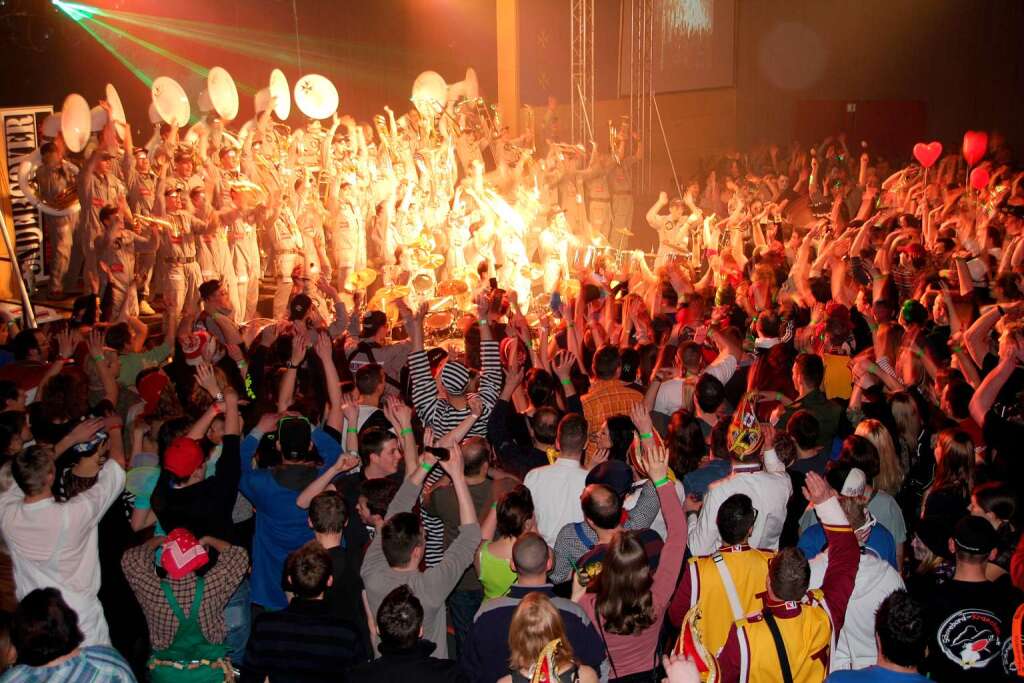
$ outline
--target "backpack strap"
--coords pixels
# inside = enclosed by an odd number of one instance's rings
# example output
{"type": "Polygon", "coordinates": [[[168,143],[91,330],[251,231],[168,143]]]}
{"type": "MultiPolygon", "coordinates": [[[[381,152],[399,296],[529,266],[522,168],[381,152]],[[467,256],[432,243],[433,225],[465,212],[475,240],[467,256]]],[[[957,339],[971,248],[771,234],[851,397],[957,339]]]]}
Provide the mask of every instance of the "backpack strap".
{"type": "Polygon", "coordinates": [[[584,531],[584,523],[578,522],[573,524],[574,530],[579,540],[586,550],[591,550],[594,546],[596,544],[587,537],[584,531]]]}

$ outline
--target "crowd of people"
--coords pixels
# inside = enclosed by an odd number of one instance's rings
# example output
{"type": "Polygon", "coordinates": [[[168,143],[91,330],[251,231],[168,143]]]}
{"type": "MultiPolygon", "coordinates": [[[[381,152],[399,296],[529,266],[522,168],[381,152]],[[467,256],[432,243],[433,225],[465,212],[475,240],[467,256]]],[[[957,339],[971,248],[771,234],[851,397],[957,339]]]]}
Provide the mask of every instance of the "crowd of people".
{"type": "Polygon", "coordinates": [[[1014,679],[1024,662],[1024,546],[1019,543],[1020,470],[1013,445],[1024,430],[1023,175],[996,134],[982,163],[990,178],[980,189],[966,186],[967,164],[952,154],[930,169],[848,148],[843,135],[810,146],[770,147],[709,158],[700,176],[660,197],[645,216],[660,238],[655,262],[624,248],[633,216],[630,133],[587,150],[556,143],[557,121],[548,115],[537,135],[514,138],[470,106],[433,117],[412,112],[368,125],[343,117],[284,135],[266,108],[236,136],[213,118],[184,134],[165,124],[144,148],[111,121],[85,158],[72,166],[59,139],[42,146],[41,198],[77,183],[82,215],[50,218],[55,239],[51,292],[83,286],[70,319],[41,329],[0,330],[0,524],[11,587],[0,621],[1,681],[625,681],[993,681],[1014,679]],[[154,306],[164,309],[163,335],[151,335],[139,316],[154,306]],[[261,279],[274,284],[272,312],[257,311],[261,279]]]}

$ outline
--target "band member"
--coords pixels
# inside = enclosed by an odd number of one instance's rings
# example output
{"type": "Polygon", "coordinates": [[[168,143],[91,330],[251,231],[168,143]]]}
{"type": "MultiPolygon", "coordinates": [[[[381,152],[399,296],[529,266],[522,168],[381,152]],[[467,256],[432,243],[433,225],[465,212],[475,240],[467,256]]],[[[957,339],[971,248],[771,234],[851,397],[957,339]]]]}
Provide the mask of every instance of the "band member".
{"type": "MultiPolygon", "coordinates": [[[[53,254],[49,267],[50,279],[49,296],[54,299],[63,298],[73,245],[73,232],[79,219],[79,211],[75,210],[63,215],[54,215],[45,211],[43,215],[44,227],[51,242],[53,254]]],[[[40,201],[51,206],[55,205],[61,197],[74,188],[76,182],[77,168],[64,158],[64,148],[62,143],[48,142],[40,148],[42,164],[36,171],[35,180],[40,201]]]]}
{"type": "Polygon", "coordinates": [[[684,215],[684,205],[683,200],[676,198],[669,202],[666,192],[661,192],[658,199],[647,213],[646,217],[649,225],[659,232],[659,246],[655,264],[656,268],[674,257],[684,257],[689,251],[689,235],[688,222],[684,215]],[[668,204],[670,212],[666,216],[658,213],[668,204]]]}
{"type": "MultiPolygon", "coordinates": [[[[130,155],[125,154],[125,160],[129,162],[125,171],[128,205],[134,216],[151,216],[154,208],[157,173],[153,170],[146,148],[134,147],[130,155]]],[[[142,315],[151,315],[155,313],[148,301],[150,286],[153,277],[156,260],[155,246],[151,251],[146,245],[136,245],[136,273],[138,277],[139,311],[142,315]]],[[[130,130],[125,131],[126,150],[131,143],[130,130]]]]}
{"type": "Polygon", "coordinates": [[[624,249],[627,244],[630,235],[633,218],[634,204],[632,176],[633,168],[639,160],[639,153],[642,148],[637,140],[636,145],[637,154],[627,156],[625,139],[617,139],[613,165],[608,176],[612,194],[611,206],[612,216],[610,242],[613,247],[619,249],[624,249]]]}
{"type": "Polygon", "coordinates": [[[167,308],[176,318],[180,318],[183,309],[198,306],[198,289],[202,281],[202,274],[197,261],[195,235],[204,232],[208,226],[208,222],[189,213],[184,199],[185,187],[177,182],[168,182],[166,178],[166,166],[163,166],[158,184],[158,194],[154,214],[167,220],[172,226],[162,231],[158,252],[158,256],[166,267],[165,274],[164,300],[167,308]]]}
{"type": "Polygon", "coordinates": [[[107,206],[100,210],[100,216],[105,232],[97,241],[100,266],[104,275],[105,284],[101,304],[101,316],[104,321],[121,320],[139,316],[139,307],[137,293],[137,251],[154,251],[159,243],[160,235],[157,225],[153,223],[142,234],[126,228],[126,224],[135,228],[134,219],[126,200],[122,196],[117,207],[107,206]]]}
{"type": "Polygon", "coordinates": [[[230,206],[219,214],[219,220],[226,228],[236,281],[238,305],[235,309],[236,321],[240,323],[255,318],[259,294],[259,285],[261,273],[261,260],[256,228],[263,221],[274,222],[274,201],[272,197],[266,204],[261,203],[262,190],[257,186],[245,180],[229,184],[230,206]]]}
{"type": "MultiPolygon", "coordinates": [[[[115,157],[117,146],[109,105],[103,103],[108,115],[108,123],[101,134],[100,143],[90,155],[78,177],[78,193],[81,209],[76,239],[82,250],[84,289],[86,293],[99,294],[99,269],[95,241],[105,232],[98,212],[105,206],[116,206],[126,194],[125,186],[113,172],[112,162],[115,157]]],[[[77,276],[73,263],[71,276],[77,276]]]]}

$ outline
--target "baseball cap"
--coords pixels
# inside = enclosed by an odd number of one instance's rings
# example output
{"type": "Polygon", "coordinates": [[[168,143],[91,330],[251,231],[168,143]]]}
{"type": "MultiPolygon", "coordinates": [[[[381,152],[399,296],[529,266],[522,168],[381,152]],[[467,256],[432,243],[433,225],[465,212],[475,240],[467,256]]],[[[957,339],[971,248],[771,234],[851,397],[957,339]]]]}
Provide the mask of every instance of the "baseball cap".
{"type": "Polygon", "coordinates": [[[183,528],[177,528],[170,532],[162,546],[160,562],[171,579],[180,579],[192,572],[206,565],[209,560],[208,552],[198,541],[192,533],[183,528]]]}
{"type": "Polygon", "coordinates": [[[188,437],[178,437],[172,441],[165,452],[163,468],[180,479],[185,479],[192,475],[204,460],[204,454],[198,442],[188,437]]]}
{"type": "Polygon", "coordinates": [[[594,467],[587,475],[585,481],[586,485],[601,484],[609,487],[621,498],[629,492],[633,483],[633,473],[629,466],[619,460],[607,460],[594,467]]]}
{"type": "Polygon", "coordinates": [[[383,311],[366,311],[361,320],[361,324],[360,337],[365,338],[375,335],[379,329],[387,324],[387,317],[383,311]]]}
{"type": "Polygon", "coordinates": [[[203,355],[205,350],[210,350],[212,354],[215,349],[216,339],[206,331],[200,330],[187,335],[180,340],[180,344],[185,357],[186,363],[191,366],[199,365],[203,360],[203,355]]]}
{"type": "Polygon", "coordinates": [[[283,458],[290,460],[298,460],[303,458],[309,453],[312,435],[309,421],[303,417],[295,416],[286,416],[279,421],[277,439],[283,458]]]}
{"type": "Polygon", "coordinates": [[[312,300],[308,295],[301,293],[293,297],[289,306],[289,320],[292,321],[302,320],[310,310],[312,304],[312,300]]]}
{"type": "Polygon", "coordinates": [[[998,534],[987,519],[970,515],[963,518],[954,526],[953,539],[957,548],[973,555],[987,555],[998,543],[998,534]]]}

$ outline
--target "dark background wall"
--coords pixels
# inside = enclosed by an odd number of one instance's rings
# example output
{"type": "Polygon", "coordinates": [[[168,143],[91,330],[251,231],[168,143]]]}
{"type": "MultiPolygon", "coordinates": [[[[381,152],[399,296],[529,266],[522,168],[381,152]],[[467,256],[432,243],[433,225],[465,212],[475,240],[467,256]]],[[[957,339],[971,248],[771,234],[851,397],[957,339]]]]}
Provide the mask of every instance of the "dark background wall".
{"type": "MultiPolygon", "coordinates": [[[[923,133],[929,138],[955,144],[967,128],[1001,129],[1018,150],[1024,150],[1024,4],[1011,0],[739,0],[736,80],[738,145],[746,145],[767,139],[786,140],[797,134],[798,108],[802,101],[858,101],[923,102],[926,114],[923,133]]],[[[894,119],[900,116],[900,108],[893,106],[894,119]]]]}
{"type": "MultiPolygon", "coordinates": [[[[735,87],[685,93],[686,109],[708,120],[700,136],[685,128],[685,117],[666,116],[671,142],[693,154],[772,139],[784,141],[808,132],[808,117],[824,121],[843,102],[859,102],[857,116],[835,117],[841,125],[865,125],[870,102],[890,103],[873,107],[874,127],[891,111],[890,120],[903,121],[912,110],[921,116],[900,138],[916,133],[955,144],[965,128],[1000,128],[1018,149],[1024,149],[1024,2],[1015,0],[737,0],[735,87]]],[[[281,67],[292,82],[304,72],[317,71],[331,77],[341,93],[342,110],[364,119],[385,105],[406,108],[411,82],[422,69],[437,69],[449,82],[461,79],[466,66],[477,68],[485,95],[496,98],[495,0],[296,0],[304,63],[301,72],[295,60],[293,0],[92,0],[91,4],[150,17],[155,24],[168,25],[168,17],[184,21],[184,35],[169,35],[146,26],[123,26],[134,35],[202,66],[223,65],[244,85],[262,88],[273,66],[281,67]],[[188,31],[222,32],[233,40],[257,39],[274,44],[274,49],[251,49],[247,52],[190,38],[188,31]]],[[[136,129],[146,126],[147,89],[129,69],[46,0],[0,0],[0,42],[5,68],[0,71],[0,105],[51,103],[57,108],[67,92],[78,91],[95,104],[108,80],[118,86],[136,129]]],[[[99,30],[128,60],[151,76],[166,74],[180,79],[194,102],[203,78],[131,41],[99,30]]],[[[567,53],[567,10],[547,17],[552,51],[567,53]]],[[[615,62],[602,59],[597,91],[614,96],[615,62]]],[[[538,11],[566,0],[523,0],[522,11],[538,11]]],[[[242,94],[241,121],[252,115],[251,92],[242,94]]],[[[599,0],[599,19],[618,5],[617,0],[599,0]]],[[[599,31],[601,46],[616,39],[618,29],[599,31]]],[[[523,61],[529,59],[531,34],[521,37],[523,61]]],[[[551,80],[562,83],[562,76],[551,72],[551,80]]],[[[533,54],[547,61],[532,42],[533,54]]]]}

